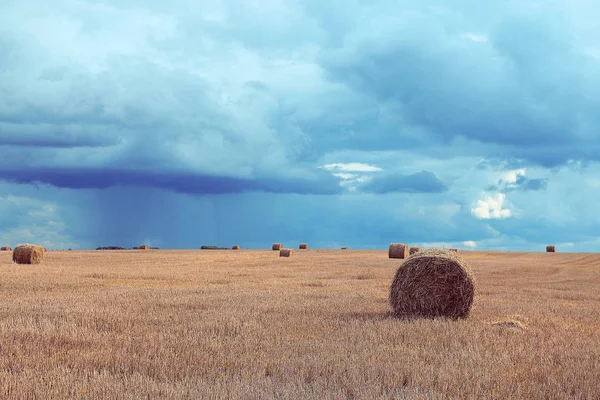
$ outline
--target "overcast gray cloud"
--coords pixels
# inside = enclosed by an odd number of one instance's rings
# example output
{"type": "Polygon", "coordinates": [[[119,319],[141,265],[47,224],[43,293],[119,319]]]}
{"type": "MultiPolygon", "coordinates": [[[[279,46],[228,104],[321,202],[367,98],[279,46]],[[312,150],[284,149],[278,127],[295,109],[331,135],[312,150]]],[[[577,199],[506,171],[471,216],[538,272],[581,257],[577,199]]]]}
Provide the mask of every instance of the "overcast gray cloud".
{"type": "Polygon", "coordinates": [[[384,0],[368,3],[356,0],[324,2],[310,0],[250,2],[227,0],[210,2],[126,0],[90,3],[70,0],[49,3],[33,0],[0,2],[0,159],[1,199],[22,211],[52,208],[53,212],[0,223],[0,235],[56,241],[56,246],[105,246],[110,237],[124,242],[153,241],[164,246],[194,246],[191,240],[244,242],[248,246],[262,246],[278,237],[337,246],[341,241],[354,246],[385,247],[387,241],[398,240],[459,246],[537,248],[550,239],[578,250],[597,246],[592,233],[599,228],[591,199],[598,195],[597,177],[600,148],[596,130],[600,105],[600,28],[595,20],[600,7],[593,1],[563,2],[492,1],[483,6],[474,0],[413,2],[384,0]],[[62,233],[53,239],[47,224],[59,224],[62,233]]]}

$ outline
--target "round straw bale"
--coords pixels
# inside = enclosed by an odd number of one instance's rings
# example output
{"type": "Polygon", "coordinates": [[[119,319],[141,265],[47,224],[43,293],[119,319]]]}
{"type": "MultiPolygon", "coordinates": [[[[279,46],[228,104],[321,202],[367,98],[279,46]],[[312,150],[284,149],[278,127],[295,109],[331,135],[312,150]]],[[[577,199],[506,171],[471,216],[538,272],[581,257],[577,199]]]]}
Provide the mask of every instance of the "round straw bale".
{"type": "Polygon", "coordinates": [[[462,258],[456,253],[437,249],[427,249],[413,255],[399,267],[391,284],[389,298],[394,316],[402,318],[427,317],[446,317],[454,319],[466,318],[469,314],[473,302],[475,281],[470,268],[462,258]]]}
{"type": "Polygon", "coordinates": [[[414,246],[412,247],[410,247],[409,251],[409,255],[412,255],[421,251],[420,247],[414,246]]]}
{"type": "Polygon", "coordinates": [[[348,247],[341,247],[341,250],[348,250],[348,247]]]}
{"type": "Polygon", "coordinates": [[[149,248],[150,247],[146,244],[141,244],[139,247],[140,250],[148,250],[149,248]]]}
{"type": "Polygon", "coordinates": [[[272,250],[280,250],[284,248],[283,244],[279,243],[276,243],[272,245],[272,250]]]}
{"type": "Polygon", "coordinates": [[[12,250],[10,246],[4,246],[0,248],[0,251],[10,251],[12,250]]]}
{"type": "Polygon", "coordinates": [[[303,243],[299,245],[299,249],[308,249],[308,244],[304,243],[303,243]]]}
{"type": "Polygon", "coordinates": [[[232,245],[232,250],[240,250],[240,246],[238,245],[234,245],[233,247],[232,245]]]}
{"type": "Polygon", "coordinates": [[[13,261],[18,264],[37,264],[41,263],[44,257],[44,252],[43,247],[35,245],[27,244],[23,244],[16,247],[15,248],[12,255],[13,261]]]}
{"type": "Polygon", "coordinates": [[[388,254],[389,258],[395,258],[404,259],[408,257],[408,249],[409,249],[408,245],[399,243],[392,243],[389,247],[388,254]]]}
{"type": "Polygon", "coordinates": [[[280,257],[291,257],[289,256],[294,255],[294,250],[290,249],[280,249],[280,257]]]}
{"type": "Polygon", "coordinates": [[[556,252],[556,247],[553,245],[550,245],[546,246],[546,252],[556,252]]]}
{"type": "Polygon", "coordinates": [[[455,252],[455,253],[459,253],[459,249],[455,248],[449,248],[448,251],[455,252]]]}

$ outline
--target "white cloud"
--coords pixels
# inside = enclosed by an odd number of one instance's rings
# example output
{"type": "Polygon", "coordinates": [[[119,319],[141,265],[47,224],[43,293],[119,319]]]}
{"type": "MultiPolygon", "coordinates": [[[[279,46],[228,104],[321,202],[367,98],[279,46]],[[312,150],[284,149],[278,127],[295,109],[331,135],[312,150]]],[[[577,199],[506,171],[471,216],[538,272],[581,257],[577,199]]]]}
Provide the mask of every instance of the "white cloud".
{"type": "Polygon", "coordinates": [[[511,185],[514,186],[520,176],[525,176],[526,172],[526,169],[515,169],[517,170],[512,170],[507,172],[503,175],[502,180],[503,181],[510,187],[511,185]]]}
{"type": "Polygon", "coordinates": [[[368,176],[362,176],[355,174],[341,172],[339,173],[334,173],[333,175],[340,178],[341,180],[339,183],[340,186],[346,188],[350,192],[356,192],[358,187],[356,186],[370,181],[372,178],[368,176]]]}
{"type": "Polygon", "coordinates": [[[473,248],[477,247],[477,243],[474,241],[464,241],[463,244],[466,247],[473,248]]]}
{"type": "Polygon", "coordinates": [[[511,217],[512,213],[510,209],[503,208],[504,202],[506,197],[502,192],[495,195],[488,195],[486,199],[477,201],[475,206],[470,210],[473,216],[479,219],[505,219],[511,217]]]}
{"type": "Polygon", "coordinates": [[[350,163],[335,163],[327,164],[320,167],[332,171],[334,170],[348,172],[379,172],[384,170],[376,166],[363,163],[352,162],[350,163]]]}
{"type": "Polygon", "coordinates": [[[372,179],[370,173],[383,171],[383,169],[374,165],[364,163],[352,162],[347,163],[331,163],[320,166],[319,168],[327,170],[332,172],[332,175],[341,179],[339,185],[351,192],[356,192],[358,185],[364,184],[368,182],[372,179]]]}
{"type": "Polygon", "coordinates": [[[349,173],[345,173],[341,172],[343,173],[334,173],[333,175],[342,179],[343,180],[349,180],[356,179],[356,175],[349,173]]]}

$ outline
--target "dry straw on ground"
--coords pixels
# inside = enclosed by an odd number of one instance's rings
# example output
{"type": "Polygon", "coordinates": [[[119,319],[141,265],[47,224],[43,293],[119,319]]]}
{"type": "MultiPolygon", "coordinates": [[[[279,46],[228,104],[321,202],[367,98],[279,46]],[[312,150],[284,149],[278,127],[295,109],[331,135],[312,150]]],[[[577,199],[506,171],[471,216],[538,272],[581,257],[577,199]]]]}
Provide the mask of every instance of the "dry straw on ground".
{"type": "Polygon", "coordinates": [[[290,249],[281,249],[280,252],[280,257],[289,257],[293,255],[294,255],[294,250],[290,249]]]}
{"type": "Polygon", "coordinates": [[[18,264],[37,264],[41,263],[44,257],[44,248],[40,246],[28,244],[23,244],[16,247],[15,248],[12,255],[13,261],[18,264]]]}
{"type": "Polygon", "coordinates": [[[283,244],[279,243],[276,243],[272,245],[272,250],[280,250],[284,248],[283,244]]]}
{"type": "Polygon", "coordinates": [[[491,326],[496,328],[512,330],[526,330],[527,328],[527,324],[519,320],[512,318],[507,318],[509,319],[496,321],[491,323],[491,326]]]}
{"type": "Polygon", "coordinates": [[[303,243],[299,245],[299,249],[308,249],[308,244],[304,243],[303,243]]]}
{"type": "Polygon", "coordinates": [[[553,245],[550,245],[546,246],[546,252],[556,252],[556,247],[553,245]]]}
{"type": "Polygon", "coordinates": [[[428,249],[420,252],[412,256],[399,267],[390,288],[389,300],[395,316],[404,318],[421,317],[448,317],[453,319],[466,318],[469,314],[474,299],[474,278],[470,268],[463,259],[455,253],[437,249],[428,249]]]}
{"type": "Polygon", "coordinates": [[[409,251],[409,255],[412,255],[421,251],[420,247],[414,246],[412,247],[410,247],[409,251]]]}
{"type": "Polygon", "coordinates": [[[389,245],[388,256],[390,258],[395,258],[404,259],[408,257],[408,249],[409,249],[408,245],[399,243],[393,243],[389,245]]]}
{"type": "Polygon", "coordinates": [[[145,244],[141,244],[139,247],[140,250],[147,250],[149,249],[149,245],[145,244]]]}
{"type": "Polygon", "coordinates": [[[0,248],[0,251],[10,251],[12,250],[10,246],[4,246],[0,248]]]}
{"type": "Polygon", "coordinates": [[[240,250],[240,246],[238,245],[234,245],[233,247],[232,245],[232,250],[240,250]]]}
{"type": "Polygon", "coordinates": [[[600,253],[578,253],[504,252],[465,251],[460,256],[473,265],[477,280],[477,296],[468,320],[422,319],[410,322],[388,318],[390,270],[406,260],[389,260],[385,250],[341,251],[304,251],[286,260],[274,256],[270,249],[241,251],[164,250],[160,251],[54,251],[44,258],[43,265],[25,267],[12,264],[11,253],[0,252],[0,302],[2,309],[0,360],[0,399],[213,399],[600,399],[600,348],[598,314],[600,307],[600,253]],[[510,319],[526,324],[526,329],[511,328],[510,319]],[[490,325],[495,321],[507,321],[506,327],[490,325]]]}

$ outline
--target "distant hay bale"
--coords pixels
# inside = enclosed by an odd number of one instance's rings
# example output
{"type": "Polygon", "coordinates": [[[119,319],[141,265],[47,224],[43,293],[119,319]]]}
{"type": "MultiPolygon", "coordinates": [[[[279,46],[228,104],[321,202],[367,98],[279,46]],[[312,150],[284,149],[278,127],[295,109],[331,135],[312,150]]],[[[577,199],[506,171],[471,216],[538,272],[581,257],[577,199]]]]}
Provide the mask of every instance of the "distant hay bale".
{"type": "Polygon", "coordinates": [[[394,316],[402,318],[427,317],[429,318],[444,317],[455,319],[468,317],[473,301],[475,289],[475,281],[469,265],[456,253],[438,249],[427,249],[413,255],[400,265],[391,284],[389,298],[394,316]]]}
{"type": "Polygon", "coordinates": [[[44,248],[40,246],[28,244],[23,244],[16,247],[15,248],[12,255],[13,261],[18,264],[37,264],[41,263],[44,257],[44,248]]]}
{"type": "Polygon", "coordinates": [[[289,257],[293,255],[294,255],[294,250],[290,249],[280,249],[280,257],[289,257]]]}
{"type": "Polygon", "coordinates": [[[240,250],[240,246],[238,245],[234,245],[233,247],[232,245],[232,250],[240,250]]]}
{"type": "Polygon", "coordinates": [[[304,250],[308,249],[308,244],[304,243],[303,243],[299,245],[299,249],[304,249],[304,250]]]}
{"type": "Polygon", "coordinates": [[[412,255],[421,251],[420,247],[414,246],[412,247],[410,247],[409,251],[409,255],[412,255]]]}
{"type": "Polygon", "coordinates": [[[149,245],[145,244],[141,244],[139,247],[140,250],[147,250],[149,249],[149,245]]]}
{"type": "Polygon", "coordinates": [[[276,243],[272,245],[272,250],[280,250],[284,248],[283,244],[279,243],[276,243]]]}
{"type": "Polygon", "coordinates": [[[404,259],[408,257],[408,245],[399,243],[392,243],[389,247],[388,254],[389,258],[395,258],[404,259]]]}
{"type": "Polygon", "coordinates": [[[455,252],[455,253],[459,253],[459,249],[455,248],[452,248],[448,249],[448,251],[455,252]]]}
{"type": "Polygon", "coordinates": [[[348,250],[348,247],[341,247],[341,250],[348,250]]]}
{"type": "Polygon", "coordinates": [[[0,248],[0,251],[10,251],[12,250],[10,246],[4,246],[0,248]]]}
{"type": "Polygon", "coordinates": [[[553,245],[550,245],[546,246],[546,252],[552,252],[552,253],[556,252],[556,247],[553,245]]]}

